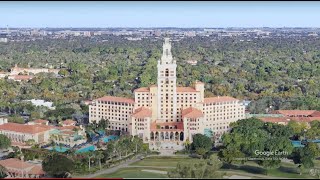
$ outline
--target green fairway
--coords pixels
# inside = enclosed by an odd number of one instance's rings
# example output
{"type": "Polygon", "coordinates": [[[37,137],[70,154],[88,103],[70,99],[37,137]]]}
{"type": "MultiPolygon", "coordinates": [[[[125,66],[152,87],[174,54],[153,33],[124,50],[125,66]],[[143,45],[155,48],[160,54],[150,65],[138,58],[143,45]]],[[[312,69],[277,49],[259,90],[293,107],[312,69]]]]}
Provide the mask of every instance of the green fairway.
{"type": "Polygon", "coordinates": [[[146,169],[150,170],[151,169],[165,171],[165,169],[146,168],[123,168],[113,173],[108,174],[104,174],[96,177],[97,178],[168,178],[168,176],[164,174],[155,173],[151,172],[145,172],[141,170],[146,169]]]}
{"type": "Polygon", "coordinates": [[[173,167],[177,167],[175,166],[179,163],[177,162],[193,162],[197,160],[197,159],[186,157],[148,157],[150,158],[146,158],[141,161],[131,164],[131,166],[158,166],[173,167]]]}
{"type": "MultiPolygon", "coordinates": [[[[297,169],[297,165],[296,165],[291,162],[282,162],[280,167],[275,169],[270,169],[267,176],[273,177],[292,178],[311,178],[311,179],[316,178],[308,174],[308,172],[304,172],[301,176],[298,172],[297,169]]],[[[233,172],[235,173],[239,172],[240,173],[248,173],[253,175],[251,176],[258,175],[266,175],[265,173],[265,169],[260,166],[254,162],[253,161],[249,161],[242,165],[238,165],[238,167],[226,168],[222,168],[222,171],[224,171],[232,174],[233,172]]],[[[317,162],[315,162],[315,167],[318,168],[317,162]]]]}
{"type": "MultiPolygon", "coordinates": [[[[156,173],[152,172],[147,172],[141,171],[145,169],[152,170],[170,171],[171,167],[176,167],[178,162],[184,162],[189,163],[197,161],[198,159],[187,157],[149,157],[135,163],[130,164],[128,168],[123,168],[113,173],[109,174],[105,174],[97,177],[103,178],[101,177],[108,178],[168,178],[168,175],[156,173]],[[132,167],[134,166],[147,166],[145,167],[132,167]]],[[[266,177],[265,170],[253,161],[249,161],[244,164],[238,166],[234,166],[231,168],[223,168],[219,171],[225,172],[227,176],[235,175],[239,175],[246,176],[253,178],[261,178],[266,177]]],[[[282,162],[280,168],[274,169],[269,170],[267,176],[271,177],[294,178],[312,178],[310,179],[316,178],[311,176],[306,172],[301,175],[298,174],[297,170],[297,166],[291,162],[282,162]]],[[[319,168],[319,160],[315,161],[315,166],[319,168]]]]}

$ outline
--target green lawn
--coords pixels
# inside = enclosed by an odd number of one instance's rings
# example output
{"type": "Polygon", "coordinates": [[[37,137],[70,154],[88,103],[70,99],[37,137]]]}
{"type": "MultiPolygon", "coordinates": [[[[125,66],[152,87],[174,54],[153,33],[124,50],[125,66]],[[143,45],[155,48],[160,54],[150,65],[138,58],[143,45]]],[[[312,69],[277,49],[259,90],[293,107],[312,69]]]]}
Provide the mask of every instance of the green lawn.
{"type": "Polygon", "coordinates": [[[142,160],[143,161],[136,162],[132,164],[129,165],[131,166],[158,166],[175,167],[178,163],[179,162],[193,162],[198,159],[196,159],[187,157],[149,157],[142,160]]]}
{"type": "Polygon", "coordinates": [[[156,173],[150,172],[145,172],[141,170],[145,169],[149,169],[148,170],[152,169],[157,170],[166,171],[165,169],[147,168],[123,168],[113,173],[108,174],[104,174],[96,177],[97,178],[168,178],[168,176],[163,174],[156,173]]]}
{"type": "MultiPolygon", "coordinates": [[[[167,175],[159,174],[160,173],[144,172],[140,170],[147,169],[153,169],[158,170],[167,171],[172,167],[176,167],[178,162],[192,162],[197,161],[197,159],[188,157],[160,157],[149,157],[144,159],[140,161],[129,165],[129,167],[121,169],[114,173],[108,174],[103,175],[98,177],[123,178],[168,178],[167,175]],[[130,167],[131,166],[158,166],[169,167],[167,168],[152,168],[148,167],[144,168],[140,167],[139,168],[135,167],[130,167]]],[[[262,175],[265,175],[265,170],[254,162],[252,161],[248,161],[243,165],[237,166],[239,167],[234,166],[230,168],[223,168],[219,171],[225,172],[227,176],[236,175],[248,176],[254,178],[258,178],[262,175]]],[[[268,170],[268,176],[272,177],[295,178],[316,178],[311,176],[307,173],[305,173],[300,176],[297,172],[297,165],[291,163],[283,162],[280,168],[268,170]]],[[[320,161],[316,159],[315,163],[315,167],[320,168],[320,161]]]]}
{"type": "MultiPolygon", "coordinates": [[[[297,170],[297,165],[293,164],[295,163],[282,162],[280,167],[276,169],[272,169],[268,171],[268,176],[280,177],[287,178],[316,178],[314,177],[309,175],[307,171],[300,175],[299,174],[297,170]]],[[[265,169],[259,166],[259,165],[252,161],[248,161],[243,165],[236,167],[235,166],[229,169],[230,168],[222,168],[223,171],[231,173],[234,172],[245,173],[249,173],[253,175],[253,176],[256,174],[265,175],[265,169]]],[[[319,162],[315,162],[315,167],[319,168],[319,162]]]]}

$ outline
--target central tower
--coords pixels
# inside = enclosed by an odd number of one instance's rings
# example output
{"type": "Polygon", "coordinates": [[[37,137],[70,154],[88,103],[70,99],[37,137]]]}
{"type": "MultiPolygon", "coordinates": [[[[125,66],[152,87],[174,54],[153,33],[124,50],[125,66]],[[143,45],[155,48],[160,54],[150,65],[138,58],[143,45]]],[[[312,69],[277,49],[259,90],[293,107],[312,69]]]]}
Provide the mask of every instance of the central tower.
{"type": "Polygon", "coordinates": [[[158,60],[158,66],[157,64],[158,74],[157,80],[158,90],[158,106],[157,119],[163,122],[176,122],[177,120],[177,102],[176,79],[176,66],[177,68],[176,62],[172,56],[170,39],[165,37],[165,41],[163,45],[163,51],[162,56],[160,60],[158,60]]]}

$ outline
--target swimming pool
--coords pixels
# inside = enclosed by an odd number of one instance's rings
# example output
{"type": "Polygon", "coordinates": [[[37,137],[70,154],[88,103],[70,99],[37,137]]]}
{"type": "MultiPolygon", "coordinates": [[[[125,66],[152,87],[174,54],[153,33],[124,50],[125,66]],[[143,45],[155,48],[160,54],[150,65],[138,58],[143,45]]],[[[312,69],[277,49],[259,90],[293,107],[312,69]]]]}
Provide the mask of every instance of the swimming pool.
{"type": "Polygon", "coordinates": [[[55,147],[51,147],[48,149],[53,150],[54,150],[58,152],[67,152],[65,151],[69,150],[69,148],[56,146],[55,147]]]}
{"type": "Polygon", "coordinates": [[[95,151],[95,149],[96,149],[94,145],[92,145],[90,146],[76,150],[76,153],[83,153],[91,151],[95,151]]]}
{"type": "MultiPolygon", "coordinates": [[[[300,141],[291,141],[294,147],[305,147],[305,145],[301,143],[303,142],[300,141]]],[[[307,142],[320,143],[320,140],[307,140],[307,142]]]]}
{"type": "Polygon", "coordinates": [[[301,141],[291,141],[294,148],[295,147],[305,147],[305,145],[301,144],[301,141]]]}
{"type": "Polygon", "coordinates": [[[110,141],[111,140],[115,140],[119,138],[117,137],[119,136],[111,135],[103,138],[103,142],[105,142],[105,143],[110,141]]]}

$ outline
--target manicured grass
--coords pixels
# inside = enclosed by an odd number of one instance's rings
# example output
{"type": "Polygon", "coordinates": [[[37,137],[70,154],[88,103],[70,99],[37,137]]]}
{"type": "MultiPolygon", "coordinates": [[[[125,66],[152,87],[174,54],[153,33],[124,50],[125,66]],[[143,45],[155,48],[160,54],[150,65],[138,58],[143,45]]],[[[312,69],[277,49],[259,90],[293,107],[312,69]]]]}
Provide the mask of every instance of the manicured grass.
{"type": "MultiPolygon", "coordinates": [[[[293,164],[294,163],[282,162],[280,167],[276,169],[272,169],[268,170],[268,172],[267,176],[274,177],[293,178],[310,178],[312,179],[316,177],[311,176],[306,172],[301,175],[298,173],[297,169],[297,165],[293,164]]],[[[230,168],[225,167],[221,169],[226,172],[230,172],[248,173],[253,175],[265,175],[266,170],[254,162],[252,161],[248,161],[243,165],[233,166],[230,168]]]]}
{"type": "MultiPolygon", "coordinates": [[[[164,171],[168,171],[171,169],[170,167],[175,167],[180,162],[194,162],[199,159],[187,157],[172,157],[156,156],[154,157],[149,157],[142,160],[136,163],[130,164],[128,168],[123,168],[114,173],[102,175],[98,177],[123,178],[168,178],[168,176],[166,175],[156,173],[140,171],[146,169],[152,169],[164,171]],[[132,166],[155,166],[155,167],[144,167],[146,168],[138,167],[129,167],[132,166]],[[157,166],[168,167],[169,168],[155,168],[157,166]]],[[[247,161],[244,165],[234,166],[230,168],[223,168],[219,171],[225,172],[227,176],[235,175],[246,176],[253,178],[259,178],[259,176],[265,176],[265,170],[253,161],[247,161]]],[[[269,170],[267,176],[273,177],[294,178],[309,178],[313,179],[316,178],[311,176],[307,173],[304,173],[301,175],[298,174],[297,169],[297,165],[290,162],[282,162],[280,168],[274,169],[269,170]]],[[[315,163],[315,167],[320,167],[320,161],[316,159],[315,163]]]]}
{"type": "Polygon", "coordinates": [[[146,172],[141,170],[146,169],[151,169],[156,170],[167,171],[163,169],[149,168],[123,168],[113,173],[108,174],[104,174],[96,177],[97,178],[168,178],[168,176],[164,174],[155,173],[151,172],[146,172]]]}
{"type": "Polygon", "coordinates": [[[189,162],[193,162],[197,160],[198,159],[186,157],[149,157],[129,165],[134,166],[161,166],[172,167],[176,167],[179,161],[180,162],[184,162],[188,163],[189,162]]]}

